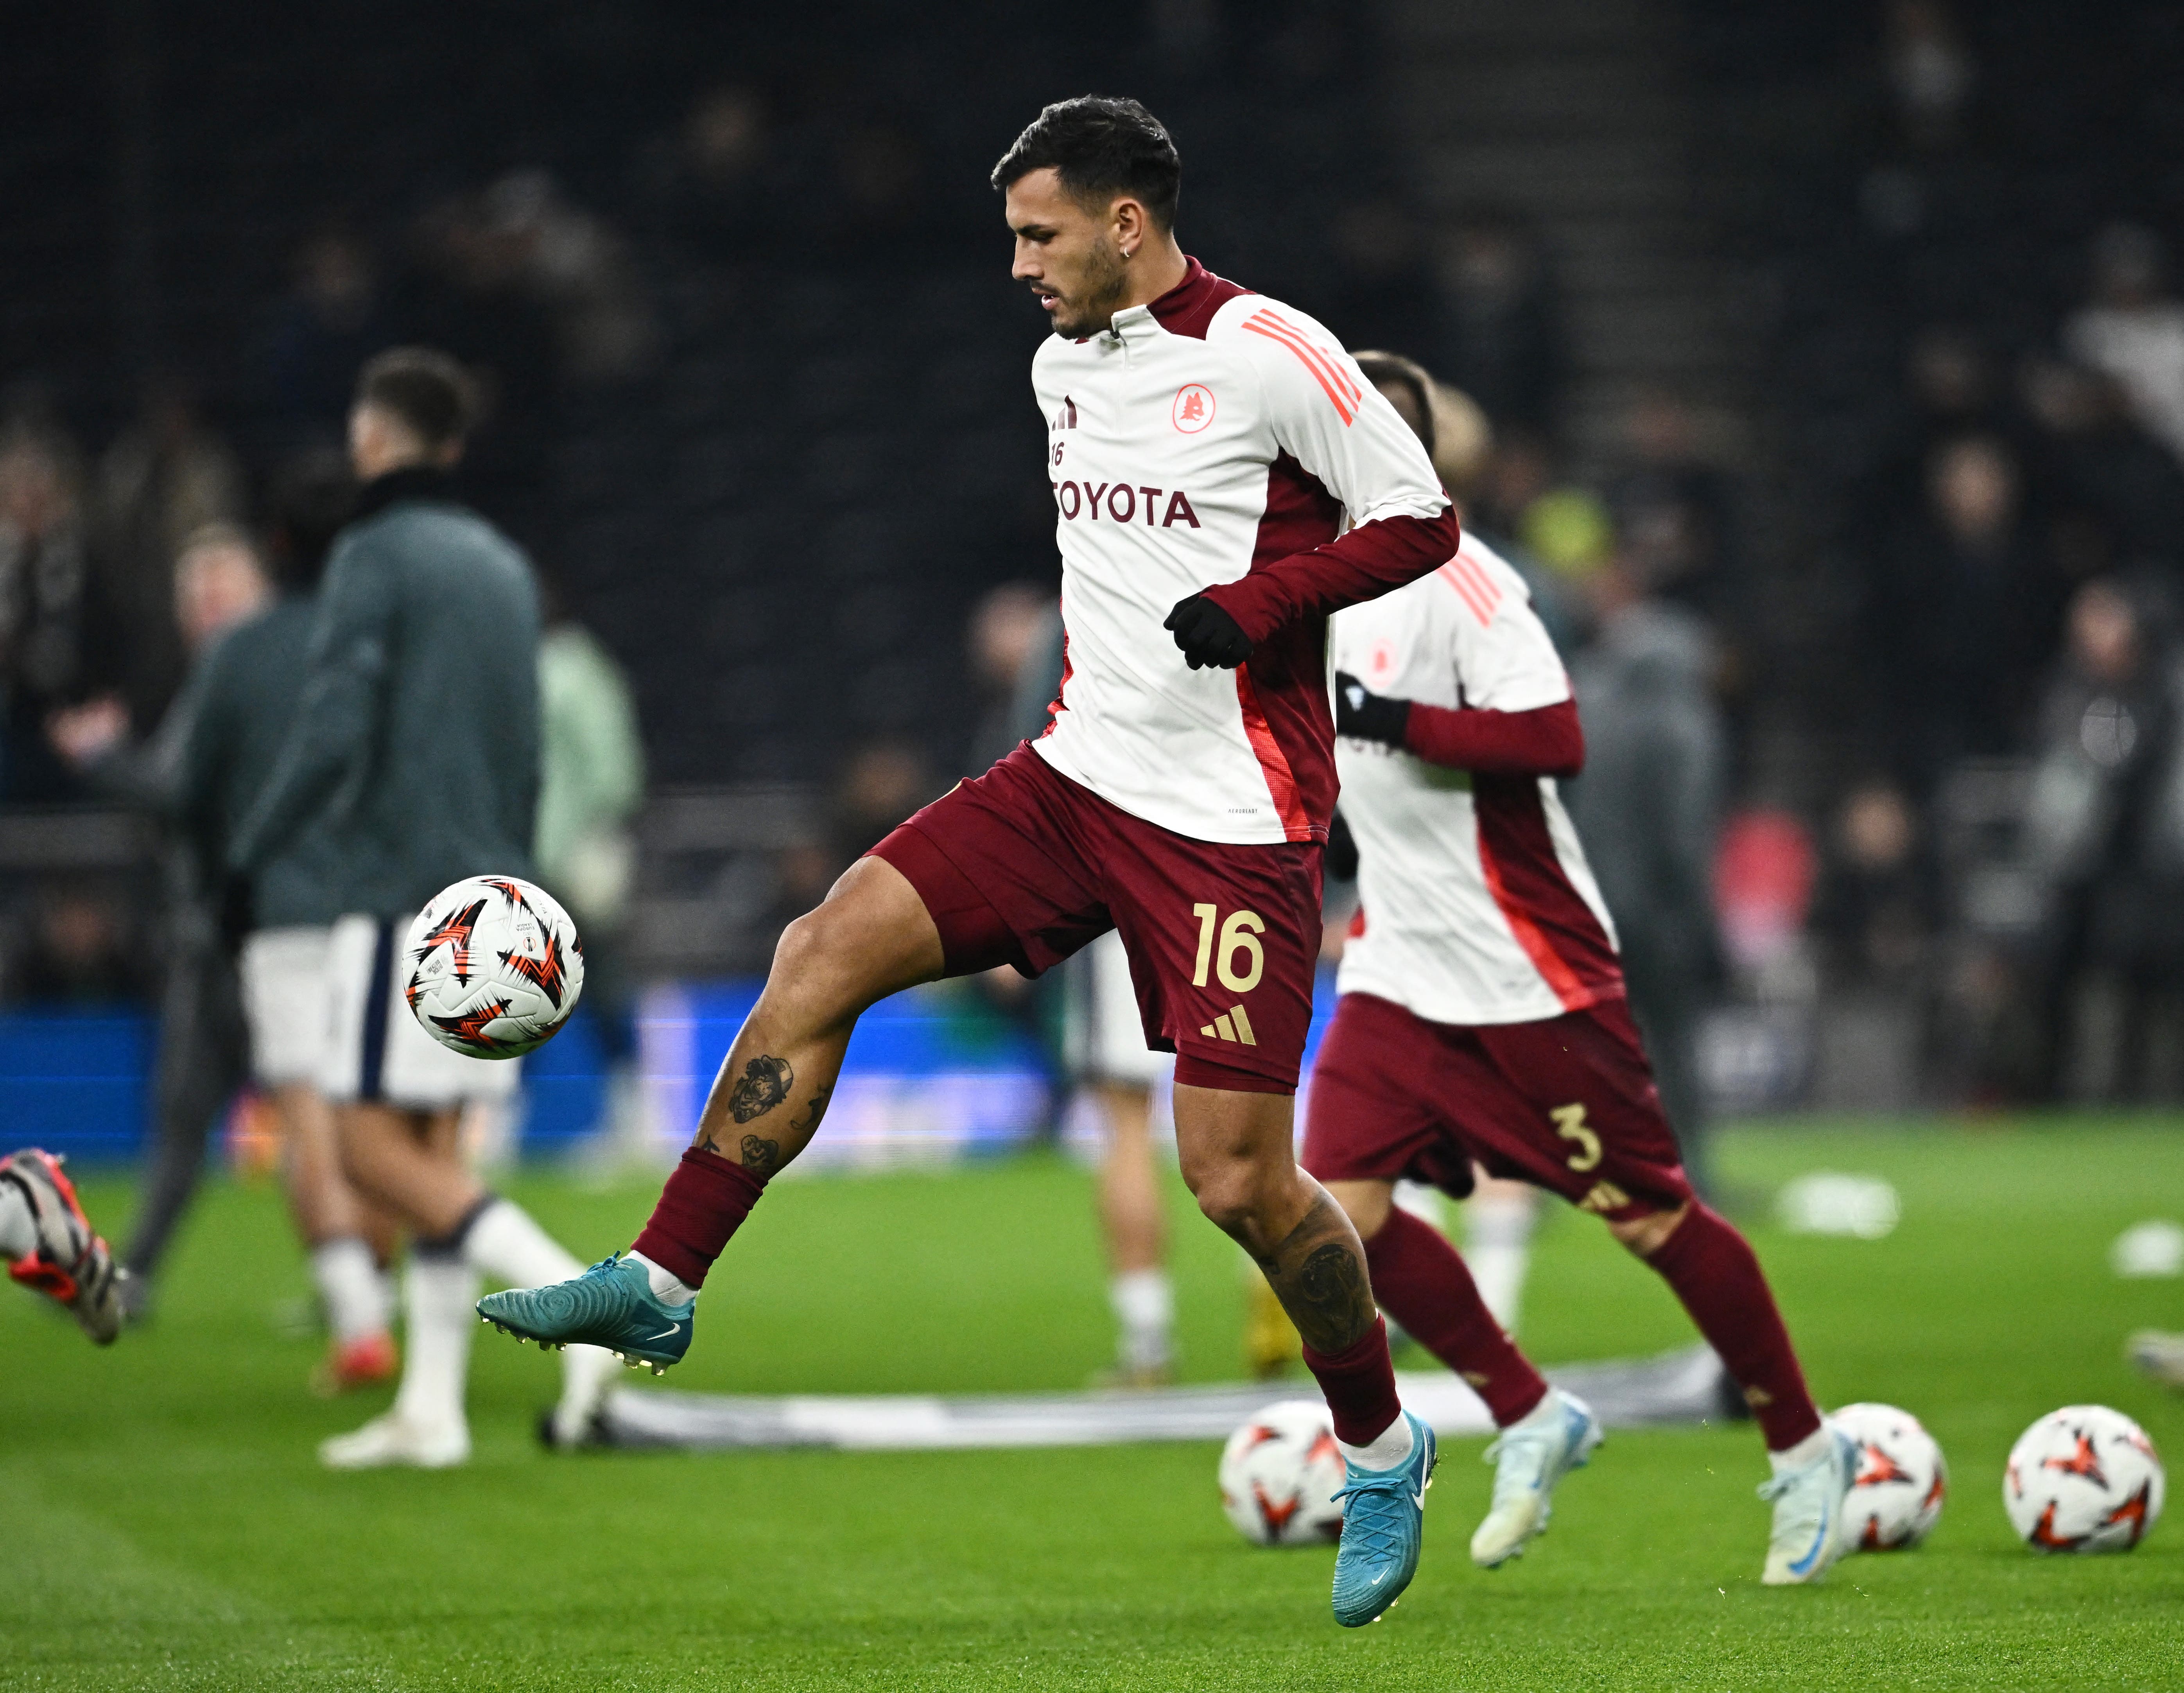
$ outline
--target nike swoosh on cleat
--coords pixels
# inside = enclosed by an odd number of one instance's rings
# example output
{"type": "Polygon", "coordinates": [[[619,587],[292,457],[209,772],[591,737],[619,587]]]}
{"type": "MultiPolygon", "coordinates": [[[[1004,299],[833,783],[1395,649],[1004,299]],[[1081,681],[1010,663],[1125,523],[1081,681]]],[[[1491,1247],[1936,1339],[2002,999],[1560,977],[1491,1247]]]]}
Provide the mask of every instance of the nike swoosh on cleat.
{"type": "Polygon", "coordinates": [[[644,1338],[647,1339],[655,1340],[672,1338],[679,1333],[679,1327],[671,1327],[660,1333],[644,1338]]]}

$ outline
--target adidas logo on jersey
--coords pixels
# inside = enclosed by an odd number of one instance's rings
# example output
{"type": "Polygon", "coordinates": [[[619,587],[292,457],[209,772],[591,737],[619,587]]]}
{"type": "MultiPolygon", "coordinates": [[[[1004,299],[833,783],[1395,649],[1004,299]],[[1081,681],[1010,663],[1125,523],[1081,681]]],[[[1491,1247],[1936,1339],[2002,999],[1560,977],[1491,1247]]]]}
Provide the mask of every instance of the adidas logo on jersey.
{"type": "Polygon", "coordinates": [[[1213,1022],[1201,1026],[1201,1032],[1203,1036],[1248,1046],[1256,1046],[1256,1036],[1245,1008],[1240,1003],[1218,1016],[1213,1022]]]}
{"type": "Polygon", "coordinates": [[[1063,407],[1056,412],[1050,422],[1050,432],[1057,432],[1067,429],[1075,429],[1078,424],[1078,411],[1072,398],[1065,395],[1063,407]]]}

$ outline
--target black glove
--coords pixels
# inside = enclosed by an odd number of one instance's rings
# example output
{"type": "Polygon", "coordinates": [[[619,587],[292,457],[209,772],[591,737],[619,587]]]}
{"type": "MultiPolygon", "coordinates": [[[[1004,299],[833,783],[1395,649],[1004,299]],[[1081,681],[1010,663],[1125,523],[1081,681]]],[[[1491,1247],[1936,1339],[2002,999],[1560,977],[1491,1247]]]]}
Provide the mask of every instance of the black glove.
{"type": "Polygon", "coordinates": [[[1335,724],[1338,735],[1382,742],[1396,748],[1404,746],[1412,701],[1374,695],[1353,676],[1339,671],[1335,678],[1335,724]]]}
{"type": "Polygon", "coordinates": [[[1331,818],[1328,839],[1323,855],[1323,870],[1328,878],[1341,881],[1356,881],[1359,871],[1360,853],[1353,834],[1343,813],[1337,810],[1331,818]]]}
{"type": "Polygon", "coordinates": [[[1164,623],[1192,669],[1212,668],[1234,668],[1248,660],[1255,644],[1221,606],[1201,595],[1194,595],[1177,603],[1164,623]]]}

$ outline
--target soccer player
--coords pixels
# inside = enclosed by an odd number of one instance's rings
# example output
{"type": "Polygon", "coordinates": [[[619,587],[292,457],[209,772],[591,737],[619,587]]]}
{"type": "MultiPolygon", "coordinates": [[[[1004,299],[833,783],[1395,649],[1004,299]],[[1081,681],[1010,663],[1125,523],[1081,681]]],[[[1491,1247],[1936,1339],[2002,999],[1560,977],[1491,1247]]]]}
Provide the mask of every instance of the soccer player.
{"type": "Polygon", "coordinates": [[[1290,1123],[1319,935],[1321,857],[1335,790],[1324,619],[1432,569],[1455,550],[1455,517],[1416,439],[1327,332],[1305,316],[1217,277],[1183,254],[1173,232],[1181,166],[1167,132],[1135,101],[1086,97],[1048,106],[995,166],[1016,261],[1054,330],[1033,361],[1064,568],[1065,680],[1044,735],[916,814],[846,872],[820,906],[783,932],[766,988],[729,1052],[686,1154],[632,1253],[596,1266],[574,1285],[489,1297],[481,1312],[520,1335],[610,1344],[634,1361],[671,1364],[688,1347],[697,1288],[768,1182],[817,1131],[858,1014],[911,984],[1008,964],[1034,976],[1112,929],[1121,934],[1148,1043],[1177,1054],[1174,1105],[1181,1171],[1206,1215],[1250,1249],[1299,1327],[1348,1461],[1346,1523],[1333,1585],[1337,1621],[1361,1626],[1391,1604],[1415,1570],[1433,1435],[1401,1406],[1359,1241],[1340,1210],[1295,1163],[1290,1123]]]}
{"type": "Polygon", "coordinates": [[[67,1310],[96,1344],[110,1345],[119,1333],[124,1315],[120,1293],[127,1272],[117,1267],[106,1242],[92,1228],[59,1159],[38,1148],[23,1148],[0,1159],[0,1258],[7,1262],[10,1279],[52,1298],[67,1310]]]}
{"type": "Polygon", "coordinates": [[[1495,1321],[1462,1259],[1444,1237],[1391,1203],[1396,1182],[1406,1176],[1465,1192],[1474,1165],[1549,1189],[1591,1212],[1666,1279],[1742,1390],[1766,1439],[1774,1477],[1760,1490],[1775,1506],[1763,1579],[1773,1585],[1816,1580],[1842,1551],[1841,1525],[1858,1449],[1819,1416],[1754,1254],[1736,1229],[1693,1196],[1627,1006],[1611,921],[1555,789],[1582,765],[1583,737],[1568,679],[1517,572],[1469,535],[1435,573],[1334,620],[1342,812],[1358,846],[1361,904],[1340,965],[1339,1002],[1315,1069],[1302,1161],[1344,1207],[1365,1243],[1373,1293],[1388,1315],[1478,1391],[1501,1428],[1491,1506],[1471,1544],[1474,1560],[1490,1568],[1515,1556],[1546,1525],[1554,1485],[1602,1442],[1599,1421],[1579,1399],[1549,1387],[1495,1321]]]}
{"type": "MultiPolygon", "coordinates": [[[[480,1272],[522,1286],[571,1276],[580,1266],[518,1207],[484,1189],[460,1162],[456,1130],[465,1102],[507,1098],[519,1066],[470,1059],[432,1042],[409,1013],[397,964],[398,937],[427,899],[464,875],[527,872],[538,778],[538,597],[528,563],[510,542],[453,498],[449,481],[476,411],[468,375],[444,354],[398,348],[366,364],[349,420],[351,457],[361,486],[354,513],[329,557],[293,722],[263,791],[228,844],[231,869],[254,875],[291,852],[308,857],[343,900],[313,973],[324,986],[326,1026],[318,1090],[333,1107],[344,1171],[359,1193],[398,1215],[413,1236],[406,1289],[408,1355],[393,1411],[320,1448],[332,1467],[459,1465],[470,1453],[463,1391],[480,1272]]],[[[547,1425],[558,1444],[582,1442],[613,1365],[604,1351],[572,1348],[565,1359],[563,1394],[547,1425]]]]}

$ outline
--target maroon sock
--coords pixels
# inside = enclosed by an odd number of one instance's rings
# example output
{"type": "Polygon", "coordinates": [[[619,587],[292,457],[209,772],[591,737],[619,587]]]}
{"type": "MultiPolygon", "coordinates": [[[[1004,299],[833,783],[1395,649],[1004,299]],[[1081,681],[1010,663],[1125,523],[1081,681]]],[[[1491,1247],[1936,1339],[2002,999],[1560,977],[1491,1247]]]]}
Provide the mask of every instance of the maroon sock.
{"type": "Polygon", "coordinates": [[[1331,1355],[1318,1353],[1307,1344],[1302,1348],[1302,1359],[1317,1379],[1330,1411],[1337,1439],[1353,1446],[1365,1446],[1386,1430],[1402,1412],[1396,1394],[1384,1321],[1377,1316],[1366,1335],[1340,1352],[1331,1355]]]}
{"type": "Polygon", "coordinates": [[[711,1266],[764,1191],[764,1182],[744,1168],[696,1148],[687,1149],[666,1184],[654,1212],[632,1248],[692,1287],[701,1287],[711,1266]]]}
{"type": "Polygon", "coordinates": [[[1537,1407],[1547,1391],[1547,1383],[1503,1332],[1482,1300],[1466,1264],[1445,1237],[1421,1219],[1396,1206],[1379,1233],[1366,1243],[1369,1281],[1380,1309],[1478,1393],[1499,1426],[1507,1427],[1537,1407]]]}
{"type": "Polygon", "coordinates": [[[1735,1226],[1696,1200],[1681,1222],[1647,1261],[1668,1282],[1744,1393],[1771,1450],[1784,1450],[1816,1431],[1820,1420],[1775,1303],[1752,1248],[1735,1226]]]}

